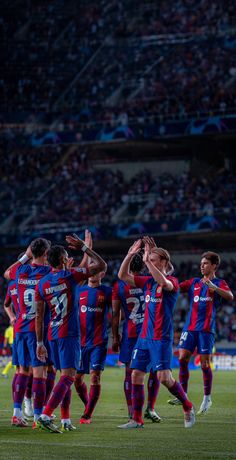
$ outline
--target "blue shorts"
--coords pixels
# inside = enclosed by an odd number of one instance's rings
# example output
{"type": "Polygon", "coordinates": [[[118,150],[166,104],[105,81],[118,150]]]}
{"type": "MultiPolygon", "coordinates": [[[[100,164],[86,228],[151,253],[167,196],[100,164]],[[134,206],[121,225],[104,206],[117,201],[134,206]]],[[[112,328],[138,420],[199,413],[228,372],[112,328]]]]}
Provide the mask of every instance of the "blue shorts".
{"type": "Polygon", "coordinates": [[[204,332],[200,331],[184,331],[186,332],[182,332],[178,346],[179,349],[185,349],[193,353],[197,346],[197,350],[198,354],[212,354],[213,347],[214,345],[215,337],[213,333],[204,332]]]}
{"type": "Polygon", "coordinates": [[[125,337],[124,340],[122,336],[122,338],[120,350],[119,359],[121,362],[126,364],[131,362],[132,354],[134,348],[137,341],[137,338],[129,338],[125,337]]]}
{"type": "Polygon", "coordinates": [[[92,371],[93,370],[104,370],[105,363],[107,352],[107,342],[91,347],[89,347],[85,346],[81,348],[81,365],[77,368],[77,372],[80,373],[85,374],[89,374],[90,372],[90,367],[92,371]]]}
{"type": "Polygon", "coordinates": [[[30,366],[35,367],[44,366],[45,364],[37,358],[36,351],[37,346],[36,333],[34,332],[17,332],[16,335],[15,339],[17,351],[19,365],[26,367],[30,366]]]}
{"type": "Polygon", "coordinates": [[[138,338],[133,352],[131,364],[131,369],[137,369],[144,372],[149,372],[152,367],[153,372],[163,370],[171,369],[172,353],[172,341],[166,340],[155,340],[140,338],[138,338]]]}
{"type": "Polygon", "coordinates": [[[57,370],[72,368],[77,369],[80,365],[80,359],[81,353],[80,342],[78,337],[66,337],[64,338],[55,339],[49,342],[50,347],[51,351],[52,361],[54,365],[57,370]]]}
{"type": "Polygon", "coordinates": [[[19,363],[17,349],[16,341],[15,339],[12,345],[12,364],[16,366],[19,366],[19,363]]]}

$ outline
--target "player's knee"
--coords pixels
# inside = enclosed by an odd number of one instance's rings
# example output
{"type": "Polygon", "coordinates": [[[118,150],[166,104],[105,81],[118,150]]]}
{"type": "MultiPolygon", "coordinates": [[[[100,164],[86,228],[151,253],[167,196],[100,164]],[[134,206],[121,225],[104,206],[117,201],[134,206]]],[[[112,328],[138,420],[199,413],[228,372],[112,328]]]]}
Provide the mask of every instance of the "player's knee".
{"type": "Polygon", "coordinates": [[[74,384],[75,384],[75,388],[76,388],[82,385],[83,384],[83,380],[84,378],[83,374],[76,374],[74,384]]]}
{"type": "Polygon", "coordinates": [[[180,365],[184,366],[188,366],[189,359],[186,357],[183,357],[179,358],[179,361],[180,365]]]}
{"type": "Polygon", "coordinates": [[[144,382],[145,373],[142,372],[138,370],[133,370],[132,373],[132,384],[142,385],[144,382]]]}
{"type": "Polygon", "coordinates": [[[91,372],[90,377],[90,381],[92,385],[99,385],[100,383],[100,371],[99,373],[97,372],[91,372]]]}
{"type": "Polygon", "coordinates": [[[202,370],[207,370],[210,366],[210,361],[208,360],[203,360],[205,361],[201,361],[201,366],[202,370]]]}

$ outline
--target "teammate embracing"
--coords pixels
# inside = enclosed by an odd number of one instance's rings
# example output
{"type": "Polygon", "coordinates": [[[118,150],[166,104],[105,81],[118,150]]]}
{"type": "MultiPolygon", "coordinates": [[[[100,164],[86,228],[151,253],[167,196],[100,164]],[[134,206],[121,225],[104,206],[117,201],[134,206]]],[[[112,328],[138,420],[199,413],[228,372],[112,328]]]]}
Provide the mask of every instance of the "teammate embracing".
{"type": "MultiPolygon", "coordinates": [[[[232,302],[233,295],[225,280],[221,279],[216,276],[216,271],[220,264],[220,258],[218,254],[214,252],[208,251],[203,254],[201,258],[200,269],[203,277],[192,278],[180,283],[180,290],[184,293],[188,293],[190,308],[179,342],[179,363],[180,367],[179,374],[179,380],[186,394],[187,394],[189,376],[188,363],[196,347],[200,357],[204,386],[204,395],[202,403],[197,414],[199,415],[204,414],[208,411],[212,404],[211,398],[212,380],[212,370],[210,364],[211,356],[215,338],[216,320],[217,309],[222,299],[232,302]]],[[[167,402],[174,406],[182,403],[177,398],[167,402]]]]}

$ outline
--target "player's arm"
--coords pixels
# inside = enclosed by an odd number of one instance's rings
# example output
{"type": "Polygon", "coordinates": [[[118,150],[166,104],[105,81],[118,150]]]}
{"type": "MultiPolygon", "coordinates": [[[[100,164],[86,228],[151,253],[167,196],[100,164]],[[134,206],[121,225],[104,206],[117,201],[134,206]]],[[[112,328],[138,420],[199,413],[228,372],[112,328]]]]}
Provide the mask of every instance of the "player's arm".
{"type": "MultiPolygon", "coordinates": [[[[92,235],[90,231],[87,228],[85,231],[85,237],[84,241],[86,246],[90,249],[92,249],[93,243],[92,239],[92,235]]],[[[90,260],[88,255],[85,251],[83,257],[83,258],[79,266],[79,268],[87,268],[88,270],[90,260]]]]}
{"type": "Polygon", "coordinates": [[[121,337],[120,339],[119,329],[121,313],[121,301],[117,299],[112,299],[112,334],[113,338],[112,349],[113,351],[118,352],[119,351],[120,343],[121,337]]]}
{"type": "Polygon", "coordinates": [[[40,361],[45,362],[46,360],[47,354],[47,350],[43,343],[44,329],[44,321],[45,307],[45,303],[43,299],[40,294],[37,285],[35,293],[36,312],[35,323],[35,327],[37,342],[37,351],[36,349],[37,356],[40,361]]]}
{"type": "Polygon", "coordinates": [[[100,272],[106,272],[107,266],[106,262],[102,259],[102,257],[98,255],[95,251],[91,249],[86,245],[84,241],[74,234],[74,236],[68,235],[70,236],[66,236],[66,240],[69,245],[69,248],[76,250],[81,249],[86,255],[92,259],[94,263],[89,269],[89,276],[94,275],[100,272]]]}
{"type": "Polygon", "coordinates": [[[150,259],[150,247],[147,241],[145,244],[145,248],[143,258],[143,260],[149,271],[154,279],[164,290],[171,291],[175,288],[172,282],[166,278],[166,277],[158,268],[154,266],[150,259]]]}
{"type": "Polygon", "coordinates": [[[12,307],[11,298],[7,296],[6,297],[4,303],[4,309],[6,313],[10,320],[11,325],[13,326],[15,324],[16,318],[15,314],[12,307]]]}
{"type": "Polygon", "coordinates": [[[134,255],[140,251],[141,245],[142,240],[140,239],[136,241],[135,241],[133,245],[130,248],[120,267],[118,274],[119,279],[123,280],[124,281],[133,286],[135,286],[134,276],[130,271],[130,263],[134,255]]]}
{"type": "Polygon", "coordinates": [[[218,294],[224,299],[227,301],[231,302],[234,300],[234,296],[232,292],[228,287],[226,283],[225,284],[226,289],[222,288],[224,287],[219,287],[214,284],[211,280],[203,280],[203,281],[209,288],[213,290],[218,294]]]}
{"type": "Polygon", "coordinates": [[[18,267],[28,262],[32,257],[32,252],[30,246],[29,246],[26,251],[24,255],[18,260],[10,266],[5,270],[4,275],[5,279],[10,280],[11,280],[15,279],[16,275],[16,270],[17,272],[18,267]]]}

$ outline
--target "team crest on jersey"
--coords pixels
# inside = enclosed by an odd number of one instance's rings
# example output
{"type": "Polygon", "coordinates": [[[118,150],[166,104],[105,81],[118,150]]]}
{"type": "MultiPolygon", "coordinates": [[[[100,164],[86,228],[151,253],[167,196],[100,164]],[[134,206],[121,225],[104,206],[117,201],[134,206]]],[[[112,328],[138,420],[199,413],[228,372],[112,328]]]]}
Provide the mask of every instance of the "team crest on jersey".
{"type": "Polygon", "coordinates": [[[194,302],[198,302],[199,300],[199,296],[195,295],[197,296],[194,296],[194,302]]]}
{"type": "Polygon", "coordinates": [[[156,290],[157,295],[158,294],[162,292],[162,288],[160,285],[156,290]]]}
{"type": "Polygon", "coordinates": [[[86,305],[82,305],[81,308],[81,312],[84,313],[87,311],[87,306],[86,305]]]}
{"type": "Polygon", "coordinates": [[[146,295],[145,300],[145,302],[149,302],[150,300],[150,295],[146,295]]]}

